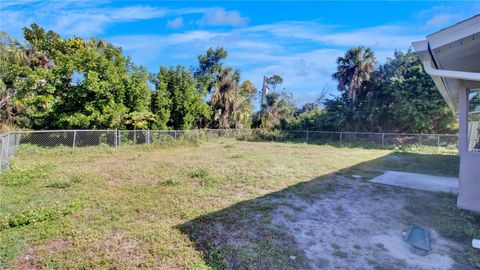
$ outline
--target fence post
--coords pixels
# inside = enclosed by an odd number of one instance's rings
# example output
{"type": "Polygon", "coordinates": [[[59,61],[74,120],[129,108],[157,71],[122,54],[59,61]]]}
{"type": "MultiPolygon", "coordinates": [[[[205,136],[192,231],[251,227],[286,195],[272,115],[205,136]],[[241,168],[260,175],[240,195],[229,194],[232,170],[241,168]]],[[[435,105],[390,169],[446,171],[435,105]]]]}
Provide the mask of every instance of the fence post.
{"type": "Polygon", "coordinates": [[[4,160],[4,156],[5,142],[4,137],[0,138],[1,143],[0,154],[0,173],[3,169],[4,160]]]}
{"type": "Polygon", "coordinates": [[[9,150],[10,146],[9,148],[10,144],[10,132],[7,136],[7,141],[6,146],[5,150],[6,148],[6,154],[5,152],[6,158],[6,162],[4,163],[8,164],[10,155],[9,156],[10,151],[9,153],[10,149],[9,150]]]}
{"type": "Polygon", "coordinates": [[[385,133],[382,133],[382,137],[381,144],[383,148],[385,141],[385,133]]]}
{"type": "Polygon", "coordinates": [[[117,140],[117,144],[118,150],[121,146],[121,130],[120,132],[117,128],[117,137],[118,135],[117,140]]]}
{"type": "Polygon", "coordinates": [[[178,131],[174,130],[174,141],[176,141],[177,137],[177,132],[178,131]]]}
{"type": "Polygon", "coordinates": [[[115,129],[115,133],[114,144],[114,148],[117,149],[118,149],[118,129],[115,129]]]}
{"type": "Polygon", "coordinates": [[[309,132],[307,129],[306,134],[306,141],[310,140],[309,139],[309,132]]]}
{"type": "Polygon", "coordinates": [[[440,135],[437,135],[437,146],[440,147],[440,135]]]}
{"type": "Polygon", "coordinates": [[[342,146],[343,142],[343,132],[340,132],[340,143],[342,146]]]}
{"type": "Polygon", "coordinates": [[[76,139],[77,132],[75,129],[74,134],[72,146],[72,154],[75,149],[76,139]]]}

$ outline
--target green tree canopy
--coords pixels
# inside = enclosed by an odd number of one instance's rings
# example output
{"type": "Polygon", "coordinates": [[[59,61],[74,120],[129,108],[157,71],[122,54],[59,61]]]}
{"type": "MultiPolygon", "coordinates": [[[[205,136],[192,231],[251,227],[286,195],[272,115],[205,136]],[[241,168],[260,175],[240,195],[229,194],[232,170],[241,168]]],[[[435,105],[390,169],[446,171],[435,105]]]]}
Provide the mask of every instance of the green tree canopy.
{"type": "Polygon", "coordinates": [[[228,53],[225,49],[221,47],[217,47],[216,49],[210,48],[207,50],[206,54],[198,56],[199,65],[195,71],[194,76],[198,81],[200,86],[204,87],[205,91],[211,92],[213,88],[216,81],[218,81],[218,77],[222,70],[223,64],[222,60],[227,59],[228,53]]]}
{"type": "Polygon", "coordinates": [[[95,39],[85,40],[75,37],[64,39],[52,31],[46,31],[34,23],[30,28],[24,28],[24,38],[27,45],[21,46],[15,42],[2,42],[2,47],[15,48],[27,57],[27,61],[18,61],[2,53],[2,57],[13,59],[2,64],[2,85],[9,89],[9,93],[14,93],[12,100],[16,107],[16,125],[37,129],[76,128],[110,128],[123,126],[122,116],[134,112],[146,112],[148,108],[151,91],[147,83],[148,74],[144,68],[134,65],[131,60],[122,55],[122,50],[101,39],[95,39]]]}
{"type": "Polygon", "coordinates": [[[160,128],[185,129],[189,129],[193,128],[204,118],[210,117],[211,111],[204,99],[204,95],[203,91],[199,90],[197,86],[197,82],[189,71],[184,67],[180,65],[176,67],[161,67],[156,79],[156,90],[153,96],[153,100],[151,104],[151,110],[157,116],[156,127],[160,128]]]}
{"type": "MultiPolygon", "coordinates": [[[[323,112],[318,115],[316,121],[297,121],[297,125],[305,124],[302,129],[361,131],[409,132],[420,133],[448,133],[456,130],[456,120],[429,75],[425,73],[418,56],[410,50],[405,53],[396,50],[394,56],[376,70],[368,69],[369,75],[361,75],[353,85],[361,85],[361,91],[356,91],[355,98],[351,93],[349,83],[352,79],[355,72],[348,72],[344,74],[336,73],[339,79],[339,85],[344,90],[341,95],[325,100],[323,112]]],[[[339,66],[339,70],[348,71],[350,64],[345,67],[342,63],[353,63],[357,61],[344,61],[343,57],[339,66]]],[[[362,51],[361,55],[370,50],[363,48],[354,52],[362,51]]],[[[352,55],[352,50],[348,50],[346,56],[352,55]]]]}

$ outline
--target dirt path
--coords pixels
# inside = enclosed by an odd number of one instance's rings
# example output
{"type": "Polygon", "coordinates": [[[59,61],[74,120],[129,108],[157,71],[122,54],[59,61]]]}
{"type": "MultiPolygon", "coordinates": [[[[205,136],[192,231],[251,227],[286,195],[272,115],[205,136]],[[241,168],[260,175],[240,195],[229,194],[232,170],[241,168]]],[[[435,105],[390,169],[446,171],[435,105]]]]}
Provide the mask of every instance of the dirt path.
{"type": "Polygon", "coordinates": [[[295,205],[295,209],[285,206],[281,206],[274,210],[272,214],[274,225],[294,236],[300,249],[304,251],[310,266],[315,269],[472,269],[462,257],[463,249],[458,243],[440,237],[432,226],[433,216],[424,215],[429,211],[412,211],[406,210],[412,207],[421,208],[424,203],[435,203],[438,197],[431,193],[391,187],[336,176],[321,185],[334,187],[331,191],[325,194],[317,194],[305,199],[301,196],[289,196],[283,200],[282,204],[295,205]],[[413,223],[429,229],[431,234],[433,250],[427,254],[414,249],[403,241],[402,235],[413,223]]]}

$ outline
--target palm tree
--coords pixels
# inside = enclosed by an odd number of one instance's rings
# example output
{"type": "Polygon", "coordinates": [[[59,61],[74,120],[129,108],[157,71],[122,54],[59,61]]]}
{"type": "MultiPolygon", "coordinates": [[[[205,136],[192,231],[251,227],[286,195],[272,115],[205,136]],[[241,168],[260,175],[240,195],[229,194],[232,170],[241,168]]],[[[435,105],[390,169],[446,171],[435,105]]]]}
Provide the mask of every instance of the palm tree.
{"type": "Polygon", "coordinates": [[[239,128],[243,128],[250,125],[253,110],[253,106],[251,104],[251,98],[256,94],[256,89],[250,81],[246,81],[240,85],[240,73],[230,67],[226,67],[221,69],[214,83],[214,91],[211,100],[211,105],[214,112],[214,120],[219,128],[228,128],[232,127],[239,128]]]}
{"type": "Polygon", "coordinates": [[[292,116],[295,110],[295,104],[291,100],[291,95],[284,93],[270,92],[266,97],[267,104],[266,109],[262,116],[261,123],[261,127],[269,129],[277,127],[281,124],[282,120],[288,120],[289,117],[292,116]]]}
{"type": "Polygon", "coordinates": [[[211,105],[214,112],[214,121],[218,123],[218,127],[223,128],[229,128],[231,124],[231,120],[230,118],[232,113],[235,109],[236,97],[236,93],[239,92],[239,87],[240,75],[238,71],[231,68],[231,67],[227,67],[221,69],[214,83],[214,92],[211,99],[211,105]]]}
{"type": "Polygon", "coordinates": [[[15,108],[16,110],[13,100],[17,93],[14,83],[16,78],[9,78],[8,74],[12,66],[23,67],[31,65],[31,60],[29,57],[29,50],[21,45],[18,41],[12,38],[6,32],[0,32],[0,124],[12,124],[15,108]]]}
{"type": "Polygon", "coordinates": [[[374,53],[371,49],[361,46],[356,48],[352,48],[347,51],[343,57],[337,57],[337,72],[332,75],[332,78],[338,81],[338,90],[342,91],[346,90],[352,100],[354,106],[357,102],[357,97],[365,82],[369,81],[375,68],[376,60],[374,53]]]}

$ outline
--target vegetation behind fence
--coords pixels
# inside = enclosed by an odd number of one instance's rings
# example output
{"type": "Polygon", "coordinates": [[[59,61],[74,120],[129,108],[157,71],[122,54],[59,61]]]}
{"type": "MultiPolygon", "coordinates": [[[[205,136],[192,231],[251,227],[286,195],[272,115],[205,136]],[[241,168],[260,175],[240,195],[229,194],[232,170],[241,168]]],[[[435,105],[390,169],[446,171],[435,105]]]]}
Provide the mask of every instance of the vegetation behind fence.
{"type": "Polygon", "coordinates": [[[390,133],[342,132],[320,131],[286,130],[238,129],[201,129],[197,130],[54,130],[32,131],[17,131],[4,134],[0,136],[0,171],[7,169],[11,158],[18,150],[20,145],[33,145],[44,148],[61,147],[71,148],[73,152],[77,147],[100,146],[108,146],[116,149],[130,145],[169,145],[182,143],[197,144],[202,141],[206,141],[221,138],[236,138],[241,140],[258,141],[280,141],[303,142],[319,144],[333,143],[342,145],[347,144],[351,145],[384,147],[414,145],[444,147],[455,148],[458,139],[457,135],[441,134],[412,134],[390,133]]]}

